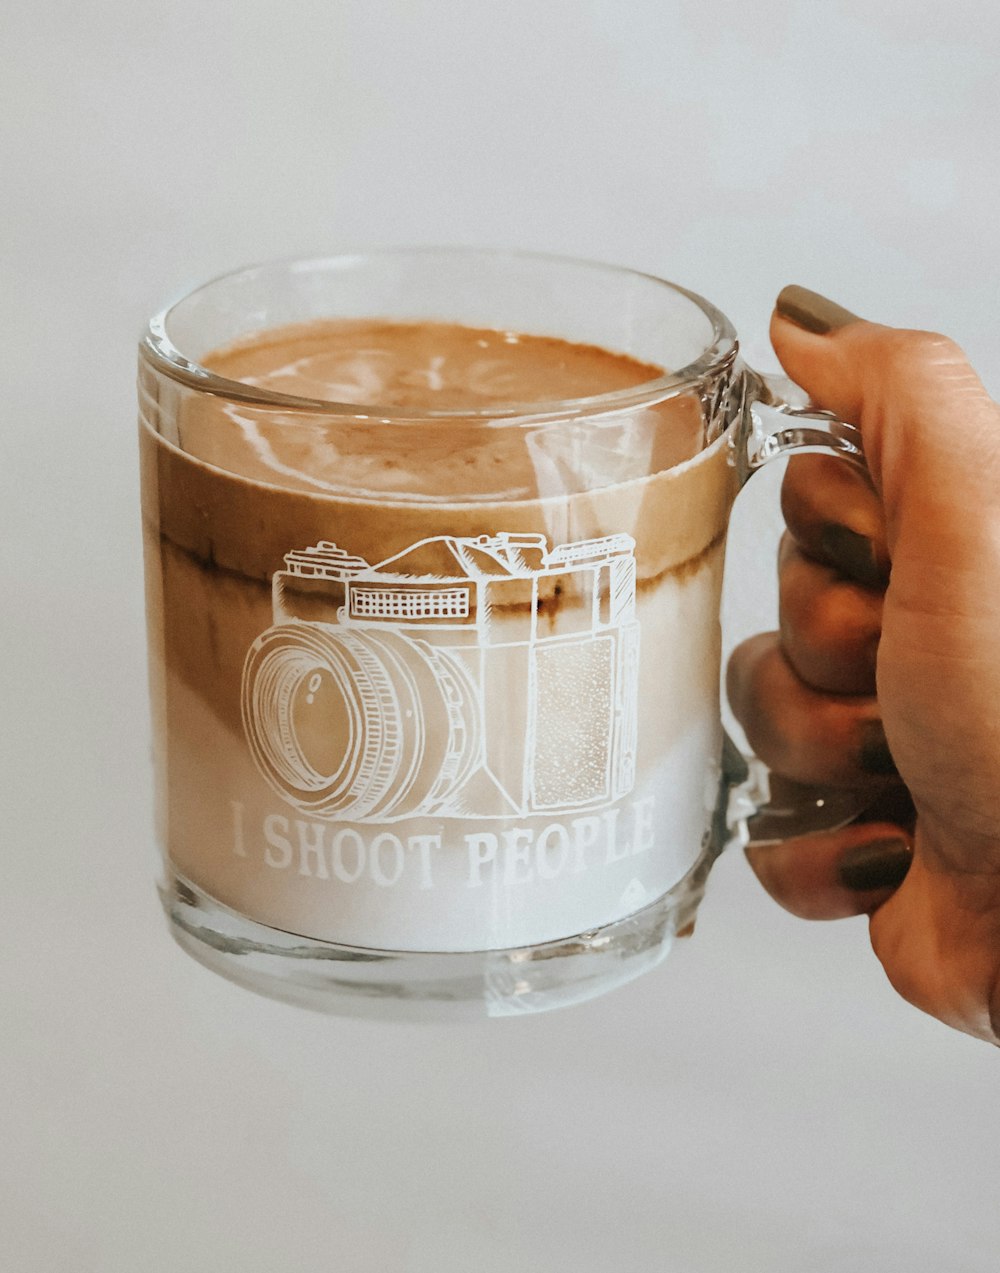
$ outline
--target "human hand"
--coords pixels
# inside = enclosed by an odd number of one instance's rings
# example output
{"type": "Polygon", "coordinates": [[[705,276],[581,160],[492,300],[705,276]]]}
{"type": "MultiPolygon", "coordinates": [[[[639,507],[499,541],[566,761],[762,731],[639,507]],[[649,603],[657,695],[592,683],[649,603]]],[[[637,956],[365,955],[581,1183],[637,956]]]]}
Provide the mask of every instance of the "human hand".
{"type": "Polygon", "coordinates": [[[778,773],[800,781],[869,789],[874,803],[866,820],[837,831],[747,849],[751,865],[768,892],[791,912],[813,919],[869,913],[872,945],[892,984],[910,1002],[960,1030],[1000,1044],[1000,413],[959,348],[945,337],[868,324],[804,288],[785,288],[772,318],[771,339],[785,370],[816,402],[861,428],[872,481],[832,457],[804,456],[790,460],[781,497],[787,528],[780,552],[780,632],[753,637],[734,652],[728,672],[729,698],[755,752],[778,773]]]}

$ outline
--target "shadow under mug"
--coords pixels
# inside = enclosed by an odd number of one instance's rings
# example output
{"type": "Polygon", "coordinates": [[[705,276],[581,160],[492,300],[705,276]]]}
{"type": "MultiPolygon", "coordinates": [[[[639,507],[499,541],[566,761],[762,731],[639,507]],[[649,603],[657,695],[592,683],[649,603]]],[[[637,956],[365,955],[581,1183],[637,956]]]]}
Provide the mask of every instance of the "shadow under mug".
{"type": "Polygon", "coordinates": [[[427,248],[265,264],[211,282],[154,318],[140,349],[140,438],[158,838],[164,864],[161,893],[175,939],[203,964],[257,992],[337,1013],[412,1018],[514,1014],[570,1004],[603,992],[657,964],[693,918],[714,857],[763,818],[769,839],[842,823],[859,810],[852,794],[800,790],[780,808],[770,803],[766,771],[725,739],[720,716],[720,597],[729,510],[746,478],[771,457],[799,449],[827,450],[864,465],[857,430],[782,393],[741,363],[732,324],[708,302],[670,283],[624,269],[529,254],[427,248]],[[295,397],[224,378],[202,365],[208,353],[266,329],[325,319],[436,321],[552,337],[607,349],[668,371],[634,387],[587,398],[419,412],[295,397]],[[695,441],[686,459],[671,455],[679,431],[695,441]]]}

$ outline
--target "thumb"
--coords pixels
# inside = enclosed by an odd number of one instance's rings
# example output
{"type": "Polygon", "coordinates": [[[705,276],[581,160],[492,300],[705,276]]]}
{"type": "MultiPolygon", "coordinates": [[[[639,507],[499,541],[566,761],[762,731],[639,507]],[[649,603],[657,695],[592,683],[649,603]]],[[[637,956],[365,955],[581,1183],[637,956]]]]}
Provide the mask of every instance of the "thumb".
{"type": "Polygon", "coordinates": [[[800,287],[786,287],[779,296],[770,329],[774,348],[787,373],[821,406],[860,427],[873,481],[884,502],[890,554],[898,536],[932,524],[938,529],[951,522],[951,535],[973,536],[985,513],[1000,509],[1000,413],[958,345],[947,337],[928,332],[900,330],[867,322],[813,292],[800,287]],[[956,508],[977,509],[976,518],[955,517],[956,508]],[[936,515],[947,507],[948,516],[936,515]]]}

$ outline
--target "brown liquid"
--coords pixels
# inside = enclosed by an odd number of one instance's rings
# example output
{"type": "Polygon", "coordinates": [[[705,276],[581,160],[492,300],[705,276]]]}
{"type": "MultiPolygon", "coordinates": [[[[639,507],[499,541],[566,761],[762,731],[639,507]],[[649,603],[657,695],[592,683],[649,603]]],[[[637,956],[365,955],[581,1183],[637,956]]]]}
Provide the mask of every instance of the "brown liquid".
{"type": "Polygon", "coordinates": [[[437,322],[408,323],[346,320],[324,320],[272,330],[208,354],[203,363],[222,376],[276,392],[322,400],[399,410],[464,412],[501,408],[514,404],[541,405],[633,388],[663,375],[663,369],[593,346],[573,343],[556,338],[437,322]]]}
{"type": "Polygon", "coordinates": [[[185,403],[178,425],[182,449],[231,472],[294,489],[376,499],[416,498],[429,501],[535,498],[606,485],[670,468],[696,454],[704,442],[704,425],[698,401],[687,396],[620,412],[598,430],[570,422],[527,428],[489,428],[478,413],[503,412],[520,403],[533,414],[544,413],[547,404],[634,389],[663,375],[662,369],[595,347],[550,338],[437,323],[393,323],[332,320],[269,331],[207,355],[203,363],[222,376],[273,392],[358,406],[360,415],[274,410],[205,395],[185,403]],[[445,420],[421,420],[420,412],[452,412],[445,420]],[[393,418],[379,419],[379,407],[393,418]]]}

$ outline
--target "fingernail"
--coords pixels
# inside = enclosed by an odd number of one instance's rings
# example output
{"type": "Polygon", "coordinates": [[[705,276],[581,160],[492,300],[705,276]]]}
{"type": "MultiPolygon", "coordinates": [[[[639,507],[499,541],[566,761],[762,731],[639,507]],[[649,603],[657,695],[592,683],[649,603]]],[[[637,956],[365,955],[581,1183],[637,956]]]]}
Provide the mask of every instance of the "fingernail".
{"type": "Polygon", "coordinates": [[[831,523],[822,528],[820,536],[821,548],[833,565],[853,580],[871,588],[882,588],[887,581],[876,558],[873,542],[865,536],[843,525],[831,523]]]}
{"type": "Polygon", "coordinates": [[[859,766],[864,773],[875,776],[896,775],[898,771],[887,742],[881,720],[871,720],[862,725],[862,740],[859,755],[859,766]]]}
{"type": "Polygon", "coordinates": [[[776,309],[779,315],[803,329],[816,334],[825,334],[860,320],[855,314],[818,293],[796,285],[790,285],[781,290],[776,302],[776,309]]]}
{"type": "Polygon", "coordinates": [[[886,838],[859,845],[847,851],[841,858],[838,865],[839,878],[844,887],[858,892],[897,887],[906,876],[912,857],[909,847],[904,840],[897,838],[886,838]]]}

